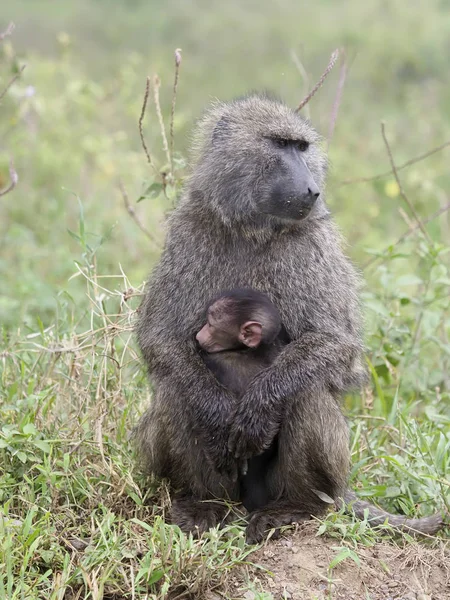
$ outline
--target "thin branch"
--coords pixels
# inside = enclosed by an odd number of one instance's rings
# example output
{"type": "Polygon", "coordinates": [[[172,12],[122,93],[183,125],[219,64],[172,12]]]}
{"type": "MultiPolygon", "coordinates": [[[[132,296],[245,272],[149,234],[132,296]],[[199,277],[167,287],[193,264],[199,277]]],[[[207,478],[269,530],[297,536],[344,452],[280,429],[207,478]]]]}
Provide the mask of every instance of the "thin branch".
{"type": "Polygon", "coordinates": [[[330,58],[329,64],[317,83],[307,96],[303,99],[295,110],[295,112],[299,112],[311,99],[317,92],[323,84],[326,78],[335,65],[339,55],[339,51],[337,48],[332,54],[330,58]]]}
{"type": "Polygon", "coordinates": [[[348,71],[348,66],[347,57],[345,51],[343,51],[341,57],[341,65],[339,79],[335,98],[332,109],[327,139],[327,150],[328,150],[333,136],[337,119],[340,103],[341,103],[342,95],[348,71]]]}
{"type": "Polygon", "coordinates": [[[23,65],[20,69],[18,73],[15,75],[13,77],[9,82],[5,88],[0,94],[0,101],[1,101],[7,92],[16,80],[21,77],[22,73],[27,65],[23,65]]]}
{"type": "Polygon", "coordinates": [[[0,41],[3,41],[7,36],[11,35],[15,28],[15,24],[12,22],[10,22],[6,30],[2,33],[0,33],[0,41]]]}
{"type": "MultiPolygon", "coordinates": [[[[418,156],[413,158],[398,166],[397,167],[397,171],[402,170],[427,158],[432,155],[444,149],[450,145],[450,139],[442,144],[418,156]]],[[[355,183],[363,183],[375,181],[382,178],[392,175],[392,169],[374,176],[357,178],[352,179],[344,180],[340,182],[335,186],[336,188],[355,183]]]]}
{"type": "Polygon", "coordinates": [[[173,88],[172,100],[170,122],[170,159],[171,171],[173,174],[173,162],[174,140],[174,119],[176,102],[178,82],[179,76],[179,70],[182,58],[181,53],[181,49],[177,48],[175,51],[175,72],[173,88]]]}
{"type": "Polygon", "coordinates": [[[428,271],[428,276],[424,287],[421,291],[420,296],[422,300],[420,312],[416,320],[416,325],[413,339],[411,345],[408,349],[408,356],[406,362],[404,363],[405,369],[407,369],[411,360],[420,332],[424,314],[426,307],[425,298],[427,297],[429,288],[431,283],[431,276],[432,270],[428,271]]]}
{"type": "Polygon", "coordinates": [[[137,214],[134,208],[131,204],[123,182],[120,179],[118,186],[122,196],[126,210],[131,217],[139,228],[147,237],[157,249],[161,249],[157,241],[153,235],[145,226],[137,214]]]}
{"type": "MultiPolygon", "coordinates": [[[[10,183],[7,187],[0,191],[0,197],[1,197],[12,191],[16,186],[18,182],[18,175],[14,167],[13,159],[10,160],[9,169],[10,183]]],[[[19,71],[12,78],[0,94],[0,101],[1,101],[14,82],[20,77],[26,65],[23,65],[19,71]]],[[[10,22],[6,30],[2,33],[0,33],[0,41],[2,41],[14,31],[15,27],[14,23],[10,22]]]]}
{"type": "Polygon", "coordinates": [[[11,158],[9,167],[10,183],[7,187],[2,190],[0,190],[0,197],[5,195],[13,190],[16,186],[18,182],[18,175],[14,168],[13,160],[11,158]]]}
{"type": "Polygon", "coordinates": [[[143,103],[138,123],[141,142],[144,151],[147,158],[149,164],[154,167],[153,161],[152,160],[151,155],[146,144],[143,131],[143,122],[147,105],[150,89],[150,77],[147,76],[146,80],[146,84],[143,103]]]}
{"type": "Polygon", "coordinates": [[[381,131],[384,142],[386,147],[390,162],[392,171],[398,186],[400,194],[403,199],[409,208],[415,219],[425,238],[431,246],[434,246],[433,242],[430,237],[412,203],[409,199],[404,190],[400,181],[395,163],[393,159],[392,152],[388,141],[386,136],[385,129],[385,124],[383,121],[381,124],[381,131]]]}
{"type": "Polygon", "coordinates": [[[410,217],[405,210],[401,207],[399,207],[398,211],[400,215],[410,230],[414,228],[415,226],[414,222],[412,221],[410,217]]]}
{"type": "Polygon", "coordinates": [[[154,75],[153,82],[154,100],[162,137],[163,141],[163,146],[166,156],[167,162],[170,169],[171,161],[168,143],[160,104],[159,91],[161,83],[158,75],[154,75]]]}
{"type": "MultiPolygon", "coordinates": [[[[304,82],[305,90],[308,90],[309,86],[309,77],[307,72],[304,66],[296,52],[292,48],[291,53],[291,58],[293,62],[300,74],[304,82]]],[[[306,106],[304,111],[306,119],[310,119],[310,113],[309,106],[306,106]]]]}
{"type": "MultiPolygon", "coordinates": [[[[388,248],[397,246],[420,228],[420,226],[418,223],[413,226],[407,231],[398,238],[394,243],[389,245],[385,250],[386,252],[388,248]]],[[[449,202],[422,222],[424,226],[440,216],[446,212],[450,211],[450,202],[449,202]]],[[[361,268],[366,268],[368,267],[378,260],[382,259],[386,260],[386,258],[382,256],[374,256],[365,263],[361,268]]]]}

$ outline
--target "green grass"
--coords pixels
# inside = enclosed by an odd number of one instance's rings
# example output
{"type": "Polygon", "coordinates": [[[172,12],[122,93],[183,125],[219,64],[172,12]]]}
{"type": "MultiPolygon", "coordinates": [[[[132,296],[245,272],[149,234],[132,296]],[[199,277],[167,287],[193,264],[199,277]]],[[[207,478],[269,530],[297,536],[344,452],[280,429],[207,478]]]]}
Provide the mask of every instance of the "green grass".
{"type": "MultiPolygon", "coordinates": [[[[348,251],[362,269],[366,282],[363,292],[371,383],[362,394],[344,399],[352,430],[352,484],[363,497],[372,497],[392,511],[417,517],[450,508],[450,301],[449,222],[447,213],[427,224],[428,240],[418,228],[397,245],[394,240],[417,224],[391,176],[371,182],[340,186],[342,180],[377,174],[390,168],[378,123],[383,119],[397,164],[450,139],[448,80],[448,11],[445,2],[394,4],[348,2],[351,19],[346,19],[342,2],[258,4],[258,10],[250,3],[194,5],[184,3],[55,2],[22,0],[0,8],[1,21],[16,20],[17,32],[0,46],[0,91],[22,62],[28,66],[0,103],[0,190],[7,184],[9,156],[13,155],[20,180],[16,189],[0,200],[0,599],[144,598],[201,597],[212,588],[231,598],[252,590],[259,599],[273,597],[245,569],[251,559],[240,522],[195,541],[163,522],[170,505],[165,487],[145,480],[135,465],[129,434],[152,396],[132,335],[133,321],[146,275],[157,259],[164,236],[163,221],[184,178],[188,131],[211,95],[228,98],[249,88],[275,87],[293,105],[307,89],[290,58],[291,48],[300,54],[314,83],[334,47],[346,44],[352,62],[331,147],[329,203],[349,243],[348,251]],[[176,167],[174,184],[162,192],[161,175],[148,167],[136,128],[147,75],[158,71],[162,79],[161,98],[167,131],[173,76],[173,49],[182,46],[183,58],[175,119],[176,167]],[[118,182],[122,181],[131,205],[155,240],[151,242],[127,212],[118,182]],[[230,45],[229,30],[242,44],[230,45]],[[239,571],[239,588],[233,585],[239,571]]],[[[448,151],[444,150],[399,172],[408,197],[423,220],[448,202],[448,151]]],[[[335,512],[318,524],[318,531],[339,543],[333,565],[357,558],[359,545],[371,545],[387,533],[335,512]]],[[[336,70],[309,106],[313,120],[326,135],[338,77],[336,70]]],[[[166,167],[159,126],[152,99],[144,121],[146,138],[159,170],[166,167]]]]}
{"type": "MultiPolygon", "coordinates": [[[[244,569],[250,559],[240,523],[220,531],[214,530],[198,542],[186,537],[178,529],[163,522],[169,503],[166,489],[145,481],[135,468],[129,434],[149,399],[148,385],[132,340],[133,316],[140,292],[124,275],[103,278],[95,269],[95,258],[82,241],[86,225],[81,222],[78,231],[81,247],[76,269],[86,286],[86,301],[79,307],[61,297],[58,303],[58,317],[53,326],[22,336],[5,336],[1,360],[0,501],[0,598],[70,598],[70,592],[88,598],[145,597],[162,598],[188,594],[201,598],[207,589],[227,590],[228,580],[237,565],[244,569]]],[[[448,357],[439,338],[448,324],[448,297],[442,298],[444,252],[426,247],[420,236],[408,251],[423,249],[423,270],[431,274],[422,303],[401,287],[389,287],[391,261],[377,271],[381,276],[380,292],[371,294],[367,311],[371,322],[369,358],[373,380],[362,397],[347,397],[346,408],[351,415],[353,464],[352,483],[362,496],[378,498],[386,508],[409,515],[425,515],[450,506],[448,474],[450,470],[450,422],[448,389],[444,389],[448,357]]],[[[334,561],[353,560],[359,544],[366,545],[383,538],[383,528],[374,529],[338,512],[327,518],[317,531],[341,540],[334,561]]],[[[251,579],[240,592],[254,588],[251,579]]]]}

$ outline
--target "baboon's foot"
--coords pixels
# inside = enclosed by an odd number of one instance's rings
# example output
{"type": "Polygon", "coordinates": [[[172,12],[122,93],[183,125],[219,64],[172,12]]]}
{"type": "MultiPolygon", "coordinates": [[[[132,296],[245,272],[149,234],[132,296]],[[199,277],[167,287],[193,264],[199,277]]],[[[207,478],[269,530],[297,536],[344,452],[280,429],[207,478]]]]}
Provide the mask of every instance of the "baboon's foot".
{"type": "Polygon", "coordinates": [[[246,537],[247,543],[252,544],[260,543],[268,534],[273,528],[275,530],[272,536],[275,540],[280,534],[279,528],[288,525],[309,520],[311,517],[309,513],[300,510],[293,507],[279,508],[267,507],[257,510],[250,514],[249,521],[246,530],[246,537]]]}
{"type": "Polygon", "coordinates": [[[183,532],[188,533],[193,533],[193,535],[198,536],[223,522],[229,512],[226,505],[217,500],[206,500],[202,501],[189,497],[184,497],[180,498],[174,498],[172,502],[171,517],[172,523],[178,525],[183,532]]]}

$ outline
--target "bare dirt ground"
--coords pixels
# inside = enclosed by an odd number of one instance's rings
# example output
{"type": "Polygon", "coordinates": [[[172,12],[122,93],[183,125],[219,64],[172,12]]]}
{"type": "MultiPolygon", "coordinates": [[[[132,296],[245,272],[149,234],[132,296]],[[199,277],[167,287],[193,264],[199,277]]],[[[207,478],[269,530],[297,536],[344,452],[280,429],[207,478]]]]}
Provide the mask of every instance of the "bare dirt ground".
{"type": "MultiPolygon", "coordinates": [[[[329,565],[343,546],[342,542],[325,537],[316,537],[317,525],[311,523],[303,525],[294,533],[287,533],[277,541],[271,540],[261,549],[249,557],[252,562],[264,568],[268,572],[255,568],[249,569],[249,577],[259,579],[261,589],[272,594],[275,599],[308,600],[450,600],[450,544],[445,540],[431,546],[422,542],[391,541],[368,547],[359,545],[355,550],[360,560],[359,567],[351,558],[346,558],[330,571],[329,565]]],[[[251,600],[254,596],[250,591],[239,597],[238,589],[240,584],[237,579],[233,584],[235,591],[228,589],[226,598],[241,598],[251,600]]]]}

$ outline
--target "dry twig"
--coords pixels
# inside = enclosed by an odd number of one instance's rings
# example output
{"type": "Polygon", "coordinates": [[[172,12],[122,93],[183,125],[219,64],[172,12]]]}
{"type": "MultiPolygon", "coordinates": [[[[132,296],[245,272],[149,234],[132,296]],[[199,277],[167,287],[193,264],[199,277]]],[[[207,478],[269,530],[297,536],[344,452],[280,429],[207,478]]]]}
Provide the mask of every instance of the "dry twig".
{"type": "Polygon", "coordinates": [[[171,109],[170,124],[170,160],[171,171],[173,174],[173,162],[174,140],[174,119],[176,102],[178,82],[179,76],[179,70],[181,62],[181,49],[177,48],[175,51],[175,72],[173,89],[171,109]]]}
{"type": "Polygon", "coordinates": [[[21,76],[24,69],[25,69],[26,65],[23,65],[20,69],[18,73],[13,76],[2,92],[0,92],[0,101],[1,101],[14,82],[21,76]]]}
{"type": "MultiPolygon", "coordinates": [[[[396,167],[397,168],[397,172],[417,163],[442,150],[449,146],[450,146],[450,139],[442,144],[422,154],[407,161],[396,167]]],[[[344,180],[339,183],[335,186],[336,188],[355,183],[363,183],[375,181],[383,178],[392,175],[392,170],[389,170],[374,176],[364,177],[344,180]]]]}
{"type": "Polygon", "coordinates": [[[411,230],[416,226],[407,213],[402,207],[399,207],[398,211],[401,217],[409,228],[411,230]]]}
{"type": "Polygon", "coordinates": [[[0,190],[0,197],[5,195],[13,190],[16,186],[18,182],[18,175],[14,167],[13,161],[11,158],[10,162],[9,171],[10,179],[10,183],[7,187],[2,190],[0,190]]]}
{"type": "Polygon", "coordinates": [[[152,160],[151,155],[146,144],[143,131],[143,122],[147,105],[150,89],[150,77],[146,77],[146,84],[143,103],[138,123],[141,142],[143,148],[149,164],[154,167],[153,161],[152,160]]]}
{"type": "Polygon", "coordinates": [[[160,104],[159,91],[161,83],[158,75],[154,75],[153,82],[154,99],[155,103],[156,110],[161,132],[163,142],[163,146],[166,156],[167,162],[170,169],[171,160],[164,122],[163,118],[160,104]]]}
{"type": "MultiPolygon", "coordinates": [[[[397,246],[401,243],[411,235],[417,231],[420,227],[419,223],[417,223],[407,231],[403,234],[394,242],[388,246],[385,250],[385,252],[388,248],[397,246]]],[[[450,202],[449,202],[438,210],[425,220],[421,222],[424,225],[426,225],[446,212],[450,211],[450,202]]],[[[363,269],[368,267],[378,260],[388,260],[382,256],[374,256],[363,265],[363,269]]]]}
{"type": "Polygon", "coordinates": [[[311,99],[317,92],[323,84],[326,78],[335,65],[339,55],[339,51],[337,48],[332,54],[328,65],[324,72],[317,83],[307,96],[303,99],[295,110],[295,112],[299,112],[311,99]]]}
{"type": "Polygon", "coordinates": [[[390,162],[392,171],[398,186],[400,194],[403,199],[409,208],[415,219],[419,227],[428,243],[432,246],[434,245],[417,212],[414,206],[406,194],[404,190],[400,181],[395,163],[393,159],[392,152],[388,141],[386,136],[385,129],[385,124],[383,121],[381,124],[381,131],[384,142],[386,147],[390,162]]]}
{"type": "Polygon", "coordinates": [[[137,214],[134,208],[131,204],[123,182],[119,180],[118,186],[122,196],[126,210],[131,217],[139,228],[147,237],[152,243],[156,249],[161,249],[157,241],[153,235],[145,226],[137,214]]]}
{"type": "MultiPolygon", "coordinates": [[[[5,195],[13,190],[16,186],[18,182],[18,175],[14,167],[13,161],[11,158],[9,167],[10,183],[7,187],[0,191],[0,197],[5,195]]],[[[23,65],[17,74],[11,79],[2,92],[0,92],[0,102],[14,82],[20,77],[26,65],[23,65]]],[[[14,22],[10,22],[7,28],[4,32],[0,34],[0,41],[11,34],[15,28],[14,22]]]]}
{"type": "Polygon", "coordinates": [[[1,41],[8,36],[14,31],[15,27],[14,23],[12,22],[10,22],[7,28],[4,32],[0,33],[0,41],[1,41]]]}
{"type": "MultiPolygon", "coordinates": [[[[293,50],[291,50],[291,58],[293,62],[300,74],[304,82],[305,91],[309,89],[309,77],[307,72],[297,53],[293,50]]],[[[310,113],[309,106],[306,104],[304,112],[306,118],[309,119],[310,117],[310,113]]]]}
{"type": "Polygon", "coordinates": [[[335,98],[332,109],[327,139],[327,150],[328,150],[333,136],[337,119],[340,103],[341,103],[342,95],[348,71],[348,65],[347,56],[344,50],[341,55],[341,65],[339,79],[335,98]]]}

